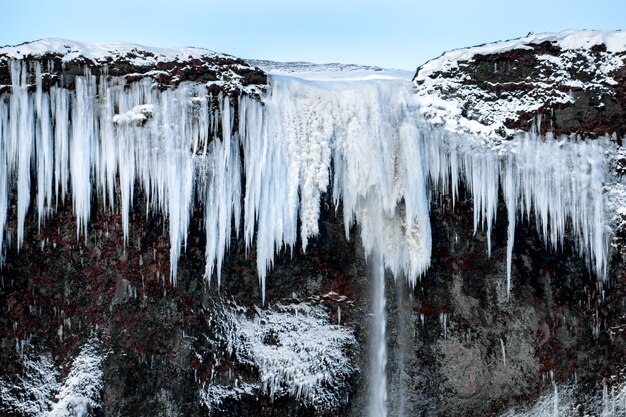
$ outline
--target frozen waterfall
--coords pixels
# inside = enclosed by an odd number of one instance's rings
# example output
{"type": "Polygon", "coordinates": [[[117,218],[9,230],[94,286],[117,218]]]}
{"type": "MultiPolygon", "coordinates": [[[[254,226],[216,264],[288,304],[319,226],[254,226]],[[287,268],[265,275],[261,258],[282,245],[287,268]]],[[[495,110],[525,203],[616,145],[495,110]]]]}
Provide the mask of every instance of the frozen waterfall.
{"type": "Polygon", "coordinates": [[[175,282],[179,255],[185,250],[192,211],[201,213],[206,232],[206,279],[215,275],[218,281],[233,227],[243,234],[248,250],[255,249],[259,279],[264,297],[265,277],[278,250],[294,250],[299,236],[304,252],[309,239],[317,235],[321,194],[331,192],[336,206],[342,204],[347,236],[356,224],[367,256],[379,254],[383,267],[413,284],[430,266],[431,246],[429,206],[432,195],[449,194],[456,200],[461,185],[473,196],[474,228],[487,230],[489,253],[500,191],[504,197],[508,218],[507,276],[510,288],[515,223],[532,220],[549,248],[559,250],[567,233],[571,233],[581,256],[586,259],[591,270],[601,278],[606,275],[609,236],[603,188],[607,175],[606,150],[612,146],[608,139],[544,138],[531,133],[495,143],[476,136],[451,133],[422,120],[409,80],[311,81],[283,76],[271,76],[268,92],[260,101],[251,97],[212,96],[204,85],[186,82],[173,89],[160,91],[147,79],[128,84],[123,78],[95,76],[86,68],[71,90],[56,85],[45,90],[41,82],[42,65],[11,61],[12,92],[0,94],[0,248],[3,255],[15,232],[17,249],[23,245],[26,216],[33,210],[40,225],[61,206],[72,204],[78,236],[86,236],[94,200],[101,210],[120,210],[125,239],[130,235],[129,215],[136,191],[146,195],[148,211],[167,217],[169,228],[171,279],[175,282]]]}

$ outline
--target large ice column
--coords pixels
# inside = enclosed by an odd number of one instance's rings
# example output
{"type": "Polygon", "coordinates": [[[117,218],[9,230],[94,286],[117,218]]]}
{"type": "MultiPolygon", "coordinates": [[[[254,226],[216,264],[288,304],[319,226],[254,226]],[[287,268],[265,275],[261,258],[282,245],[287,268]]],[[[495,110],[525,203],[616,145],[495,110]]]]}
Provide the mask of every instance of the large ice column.
{"type": "Polygon", "coordinates": [[[31,153],[33,149],[33,136],[34,112],[33,100],[28,91],[28,86],[26,82],[27,68],[20,62],[12,61],[11,66],[11,78],[14,88],[10,104],[10,137],[7,149],[9,167],[16,167],[17,175],[17,245],[19,249],[23,243],[25,218],[30,204],[30,197],[31,153]]]}
{"type": "Polygon", "coordinates": [[[249,248],[256,228],[257,265],[262,287],[267,269],[271,267],[275,252],[285,247],[292,250],[296,242],[299,219],[302,248],[306,251],[307,239],[318,234],[319,207],[322,194],[329,191],[331,169],[333,174],[332,191],[336,208],[342,204],[347,237],[355,221],[359,226],[360,235],[367,255],[379,248],[385,266],[398,275],[405,274],[412,283],[429,267],[431,244],[426,160],[423,150],[423,138],[417,126],[417,109],[411,97],[410,83],[404,81],[316,82],[277,76],[272,79],[271,90],[263,105],[248,99],[241,106],[245,126],[242,132],[246,178],[245,195],[245,237],[249,248]]]}
{"type": "Polygon", "coordinates": [[[87,236],[87,225],[91,214],[92,176],[93,162],[95,158],[96,132],[97,121],[96,114],[96,77],[91,75],[90,71],[86,68],[84,77],[76,77],[75,84],[76,89],[72,107],[71,126],[71,133],[69,147],[69,160],[73,207],[76,218],[77,235],[87,236]]]}
{"type": "Polygon", "coordinates": [[[37,188],[37,203],[38,225],[40,226],[47,212],[52,207],[53,165],[53,142],[52,127],[50,109],[51,104],[49,94],[43,91],[42,80],[42,72],[41,63],[35,63],[35,80],[36,84],[35,103],[35,109],[38,121],[35,132],[35,148],[37,151],[36,166],[37,188]]]}

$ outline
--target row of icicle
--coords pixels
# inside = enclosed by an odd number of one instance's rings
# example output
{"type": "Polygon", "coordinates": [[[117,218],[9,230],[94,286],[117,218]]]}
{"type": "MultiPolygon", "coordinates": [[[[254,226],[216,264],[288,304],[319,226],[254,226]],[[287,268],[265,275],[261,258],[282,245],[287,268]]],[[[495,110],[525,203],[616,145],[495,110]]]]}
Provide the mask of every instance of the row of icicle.
{"type": "Polygon", "coordinates": [[[356,222],[366,254],[381,253],[385,267],[413,284],[429,268],[432,242],[428,208],[432,194],[450,194],[455,201],[462,183],[473,197],[474,229],[485,228],[488,236],[487,252],[491,252],[491,229],[495,223],[500,190],[504,196],[508,219],[507,288],[510,292],[513,245],[516,221],[533,218],[548,247],[559,250],[569,227],[579,251],[597,276],[606,276],[608,239],[603,188],[607,170],[605,151],[612,144],[606,139],[579,141],[569,138],[542,138],[529,132],[492,149],[475,136],[451,134],[422,121],[408,81],[393,80],[312,82],[286,77],[273,77],[264,103],[246,96],[238,97],[239,125],[234,127],[235,113],[228,96],[211,97],[204,85],[186,82],[171,90],[159,91],[150,78],[128,84],[121,78],[91,75],[88,69],[76,78],[74,91],[56,85],[44,92],[41,63],[10,62],[12,92],[0,95],[0,258],[7,250],[10,192],[16,185],[17,249],[23,245],[25,220],[31,206],[31,172],[36,182],[36,210],[39,226],[71,197],[78,235],[86,237],[94,192],[102,209],[121,211],[125,242],[130,234],[129,215],[137,185],[147,198],[147,210],[167,217],[169,226],[171,277],[175,282],[178,258],[186,245],[193,207],[201,207],[206,234],[206,279],[216,273],[218,282],[232,227],[243,234],[248,251],[255,245],[258,272],[264,299],[266,275],[278,250],[294,249],[299,233],[303,251],[309,238],[317,235],[321,195],[331,191],[336,208],[342,203],[346,236],[356,222]],[[34,92],[29,82],[34,73],[34,92]]]}

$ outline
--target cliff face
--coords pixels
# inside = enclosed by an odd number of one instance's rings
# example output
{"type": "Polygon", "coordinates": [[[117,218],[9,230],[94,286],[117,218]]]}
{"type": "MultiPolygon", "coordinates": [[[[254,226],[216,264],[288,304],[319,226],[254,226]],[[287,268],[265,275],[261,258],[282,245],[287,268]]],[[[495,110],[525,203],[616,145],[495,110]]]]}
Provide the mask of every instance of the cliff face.
{"type": "Polygon", "coordinates": [[[596,43],[578,48],[541,38],[445,55],[417,69],[415,93],[402,82],[359,87],[277,80],[272,91],[263,72],[237,59],[204,51],[166,51],[119,45],[97,47],[60,41],[0,50],[0,119],[2,146],[7,199],[0,298],[0,412],[6,415],[181,416],[306,415],[363,416],[371,409],[372,387],[385,382],[371,380],[374,323],[371,264],[379,252],[385,264],[387,408],[389,415],[460,416],[496,415],[535,404],[529,415],[550,415],[556,404],[561,415],[620,415],[624,364],[624,258],[621,210],[624,59],[606,35],[596,43]],[[45,162],[45,102],[49,99],[53,146],[62,137],[59,99],[68,94],[69,142],[53,158],[77,144],[84,96],[93,100],[93,139],[88,169],[69,159],[63,185],[63,163],[45,162]],[[557,147],[520,136],[534,122],[536,132],[580,133],[587,141],[549,138],[557,147]],[[556,172],[543,169],[557,159],[582,164],[546,185],[540,179],[556,172]],[[33,153],[12,157],[11,139],[32,131],[33,153]],[[381,129],[387,145],[350,141],[375,129],[381,129]],[[79,203],[80,173],[90,176],[87,211],[79,203]],[[518,156],[528,148],[505,148],[526,141],[537,149],[532,163],[518,156]],[[312,137],[282,146],[272,128],[283,137],[312,137]],[[94,81],[93,94],[79,91],[81,82],[94,81]],[[168,128],[180,142],[168,142],[168,128]],[[420,101],[413,115],[413,96],[420,101]],[[593,138],[616,132],[615,138],[593,138]],[[284,119],[270,118],[280,110],[284,119]]]}

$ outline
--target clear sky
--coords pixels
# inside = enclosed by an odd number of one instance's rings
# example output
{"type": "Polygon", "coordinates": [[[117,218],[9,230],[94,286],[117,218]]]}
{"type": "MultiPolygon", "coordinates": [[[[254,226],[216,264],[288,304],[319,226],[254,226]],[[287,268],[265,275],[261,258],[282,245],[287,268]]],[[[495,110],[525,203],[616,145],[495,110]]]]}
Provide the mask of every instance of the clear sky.
{"type": "Polygon", "coordinates": [[[302,60],[320,63],[335,62],[366,64],[412,70],[427,60],[437,56],[446,50],[525,35],[529,32],[552,32],[567,29],[598,29],[607,30],[626,29],[626,0],[526,0],[518,1],[496,0],[378,0],[313,0],[167,0],[0,0],[0,45],[13,44],[48,37],[85,41],[124,41],[162,47],[197,46],[246,58],[270,59],[279,61],[302,60]]]}

